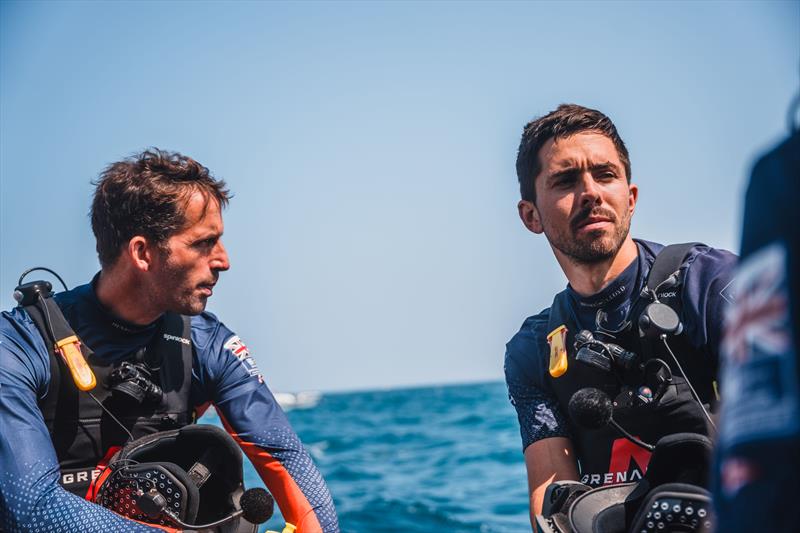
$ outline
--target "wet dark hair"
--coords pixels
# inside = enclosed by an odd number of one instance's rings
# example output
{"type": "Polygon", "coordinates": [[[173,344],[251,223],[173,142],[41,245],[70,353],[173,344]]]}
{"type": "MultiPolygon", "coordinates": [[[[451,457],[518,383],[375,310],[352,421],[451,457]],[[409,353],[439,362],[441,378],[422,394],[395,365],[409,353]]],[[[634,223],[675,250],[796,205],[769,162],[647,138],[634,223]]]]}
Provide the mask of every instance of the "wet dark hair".
{"type": "Polygon", "coordinates": [[[91,209],[91,222],[101,267],[108,267],[116,261],[131,238],[139,234],[160,246],[165,244],[168,238],[185,226],[185,208],[193,193],[200,192],[205,196],[207,202],[213,199],[221,208],[227,205],[230,195],[224,181],[213,178],[208,169],[192,159],[179,153],[151,148],[141,153],[108,166],[92,184],[96,186],[91,209]]]}
{"type": "Polygon", "coordinates": [[[619,157],[625,168],[627,181],[631,182],[631,166],[628,152],[612,121],[605,115],[599,111],[574,104],[561,104],[556,110],[527,124],[524,129],[517,156],[516,167],[522,199],[536,203],[535,178],[542,171],[538,152],[550,138],[561,139],[583,132],[596,132],[609,138],[615,146],[619,157]]]}

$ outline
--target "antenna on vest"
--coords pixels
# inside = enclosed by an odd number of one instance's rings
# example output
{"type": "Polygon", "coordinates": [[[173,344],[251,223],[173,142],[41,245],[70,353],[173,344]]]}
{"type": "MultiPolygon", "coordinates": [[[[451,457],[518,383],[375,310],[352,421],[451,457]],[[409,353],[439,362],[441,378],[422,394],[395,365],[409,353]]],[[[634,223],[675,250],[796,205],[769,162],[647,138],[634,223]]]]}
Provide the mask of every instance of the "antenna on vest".
{"type": "Polygon", "coordinates": [[[42,333],[44,342],[51,344],[51,351],[61,357],[79,390],[84,391],[92,390],[96,385],[96,378],[91,368],[88,364],[81,349],[81,342],[63,316],[57,305],[53,300],[52,284],[41,280],[22,284],[24,278],[30,273],[37,270],[43,270],[55,275],[67,290],[66,285],[59,275],[52,270],[44,267],[36,267],[26,271],[20,276],[19,283],[14,292],[14,297],[22,308],[27,309],[28,313],[37,324],[44,323],[45,329],[42,333]],[[49,333],[50,339],[45,338],[49,333]]]}
{"type": "Polygon", "coordinates": [[[710,425],[716,433],[717,428],[712,418],[692,384],[688,376],[682,367],[678,359],[673,352],[666,340],[666,335],[661,334],[660,338],[678,368],[678,369],[683,376],[688,386],[693,397],[697,402],[710,425]]]}
{"type": "Polygon", "coordinates": [[[580,426],[586,429],[593,430],[601,429],[607,425],[611,425],[627,439],[637,445],[651,452],[656,448],[642,441],[628,432],[613,420],[613,408],[611,400],[607,394],[596,388],[586,387],[574,393],[569,402],[568,407],[571,418],[580,426]]]}
{"type": "Polygon", "coordinates": [[[20,306],[25,307],[42,332],[43,339],[49,334],[52,352],[61,358],[69,371],[77,388],[86,393],[128,435],[129,439],[133,441],[133,434],[91,392],[96,386],[96,378],[81,349],[81,342],[63,315],[59,307],[53,300],[52,284],[47,281],[39,280],[23,284],[25,277],[35,271],[45,271],[56,277],[61,283],[65,290],[69,290],[63,279],[54,271],[45,267],[34,267],[23,272],[13,295],[20,306]]]}

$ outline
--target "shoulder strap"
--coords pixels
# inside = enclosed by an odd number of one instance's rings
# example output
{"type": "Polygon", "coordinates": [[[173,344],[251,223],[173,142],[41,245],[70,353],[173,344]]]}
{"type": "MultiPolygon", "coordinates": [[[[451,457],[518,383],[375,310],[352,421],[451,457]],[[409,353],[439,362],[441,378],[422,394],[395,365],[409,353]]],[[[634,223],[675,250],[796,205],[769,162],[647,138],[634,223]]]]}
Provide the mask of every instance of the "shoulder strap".
{"type": "Polygon", "coordinates": [[[648,291],[654,291],[663,283],[672,276],[677,274],[689,251],[693,248],[702,244],[695,242],[674,244],[665,247],[658,253],[647,277],[646,284],[648,291]]]}
{"type": "MultiPolygon", "coordinates": [[[[35,324],[48,350],[51,375],[46,396],[39,401],[39,407],[51,436],[56,453],[59,458],[67,452],[78,430],[79,395],[77,387],[71,378],[69,370],[61,357],[55,353],[56,340],[74,335],[74,332],[56,303],[50,296],[40,300],[41,306],[34,304],[23,306],[35,324]]],[[[83,344],[80,349],[89,351],[83,344]]]]}
{"type": "Polygon", "coordinates": [[[76,334],[69,324],[58,306],[51,297],[43,297],[39,300],[41,306],[36,303],[24,306],[24,308],[33,321],[45,341],[49,351],[54,351],[56,341],[76,334]]]}
{"type": "Polygon", "coordinates": [[[550,332],[562,325],[567,325],[571,329],[575,329],[576,325],[572,323],[572,313],[570,312],[568,296],[567,297],[566,291],[561,291],[555,295],[549,311],[547,331],[550,332]]]}
{"type": "Polygon", "coordinates": [[[47,345],[49,352],[54,356],[57,349],[64,360],[77,387],[84,391],[93,389],[96,384],[95,377],[86,360],[93,354],[91,350],[80,341],[58,305],[51,296],[40,296],[35,302],[24,307],[36,325],[47,345]]]}
{"type": "Polygon", "coordinates": [[[164,315],[160,329],[147,349],[158,358],[160,368],[159,373],[162,387],[166,387],[163,392],[175,391],[185,388],[188,392],[191,382],[191,374],[194,350],[191,340],[191,317],[167,311],[164,315]]]}

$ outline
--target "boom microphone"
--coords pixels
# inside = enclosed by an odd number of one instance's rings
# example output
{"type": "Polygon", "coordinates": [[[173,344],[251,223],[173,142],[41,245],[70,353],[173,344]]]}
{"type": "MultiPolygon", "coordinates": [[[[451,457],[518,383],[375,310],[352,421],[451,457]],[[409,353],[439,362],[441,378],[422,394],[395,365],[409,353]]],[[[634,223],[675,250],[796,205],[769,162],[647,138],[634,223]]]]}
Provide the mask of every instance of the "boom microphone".
{"type": "MultiPolygon", "coordinates": [[[[195,530],[213,528],[233,520],[241,516],[246,520],[254,524],[259,524],[265,522],[272,516],[274,509],[274,501],[271,495],[263,488],[253,488],[245,491],[240,499],[240,509],[221,519],[211,523],[205,524],[189,524],[181,521],[177,515],[159,503],[155,504],[160,507],[156,512],[156,516],[162,512],[182,528],[195,530]]],[[[137,502],[141,506],[142,502],[137,502]]]]}
{"type": "Polygon", "coordinates": [[[649,451],[653,451],[655,447],[640,440],[629,433],[613,420],[613,408],[612,403],[608,395],[599,389],[588,387],[579,390],[573,394],[569,401],[568,408],[571,417],[578,425],[586,429],[593,430],[599,429],[609,424],[622,434],[626,438],[635,444],[649,451]]]}
{"type": "Polygon", "coordinates": [[[264,488],[253,488],[245,491],[240,500],[240,504],[243,518],[249,522],[255,524],[260,524],[267,521],[272,515],[274,511],[274,500],[264,488]]]}
{"type": "Polygon", "coordinates": [[[587,429],[599,429],[607,425],[612,419],[612,413],[613,409],[610,398],[603,392],[598,389],[588,387],[579,390],[575,392],[569,401],[568,408],[571,418],[580,426],[587,429]]]}

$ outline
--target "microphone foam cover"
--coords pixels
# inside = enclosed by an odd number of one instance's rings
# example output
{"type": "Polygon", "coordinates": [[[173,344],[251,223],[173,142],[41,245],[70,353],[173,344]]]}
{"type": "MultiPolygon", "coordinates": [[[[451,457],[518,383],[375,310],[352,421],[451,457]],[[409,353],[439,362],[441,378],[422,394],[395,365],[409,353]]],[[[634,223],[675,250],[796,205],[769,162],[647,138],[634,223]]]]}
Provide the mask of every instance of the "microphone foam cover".
{"type": "Polygon", "coordinates": [[[244,492],[239,502],[242,510],[242,516],[249,522],[255,524],[260,524],[267,521],[272,515],[274,511],[274,501],[271,495],[263,488],[251,488],[244,492]]]}
{"type": "Polygon", "coordinates": [[[613,408],[609,396],[601,390],[594,388],[583,388],[574,393],[569,402],[568,409],[571,417],[576,424],[586,429],[599,429],[607,425],[611,421],[613,408]]]}

